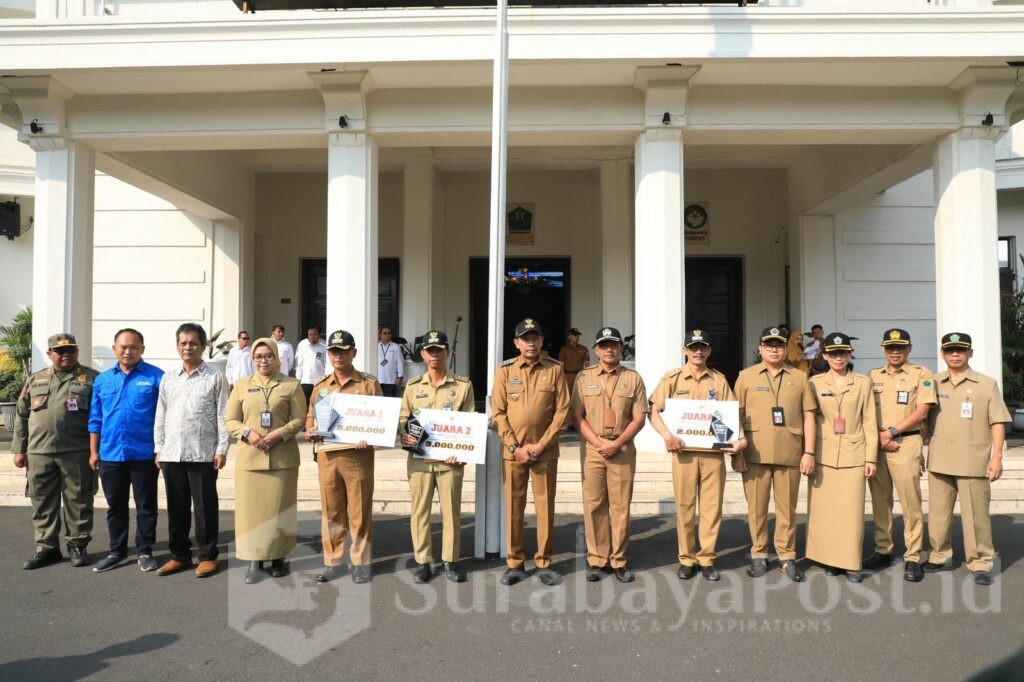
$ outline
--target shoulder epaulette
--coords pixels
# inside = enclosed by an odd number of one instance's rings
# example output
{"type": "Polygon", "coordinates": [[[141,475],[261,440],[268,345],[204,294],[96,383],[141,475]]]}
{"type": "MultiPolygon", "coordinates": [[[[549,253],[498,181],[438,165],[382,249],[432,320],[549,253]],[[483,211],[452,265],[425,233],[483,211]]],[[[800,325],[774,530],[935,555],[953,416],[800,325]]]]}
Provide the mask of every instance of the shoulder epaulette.
{"type": "Polygon", "coordinates": [[[378,381],[377,377],[374,375],[364,371],[360,371],[360,374],[365,378],[369,379],[373,381],[378,381]]]}
{"type": "Polygon", "coordinates": [[[505,360],[500,363],[499,366],[507,366],[513,364],[518,358],[514,357],[505,360]]]}
{"type": "Polygon", "coordinates": [[[462,375],[454,374],[452,374],[452,377],[455,381],[460,382],[470,382],[469,378],[462,375]]]}

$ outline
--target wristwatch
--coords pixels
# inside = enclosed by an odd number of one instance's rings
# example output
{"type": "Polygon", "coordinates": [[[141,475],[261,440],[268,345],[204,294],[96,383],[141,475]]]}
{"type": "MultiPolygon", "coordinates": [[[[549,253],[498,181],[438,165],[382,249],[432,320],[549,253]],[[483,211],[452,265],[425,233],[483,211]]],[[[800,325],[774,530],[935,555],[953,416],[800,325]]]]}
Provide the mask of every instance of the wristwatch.
{"type": "Polygon", "coordinates": [[[893,426],[888,428],[888,432],[892,438],[896,438],[900,436],[900,431],[895,427],[893,426]]]}
{"type": "Polygon", "coordinates": [[[252,430],[250,427],[245,427],[241,433],[241,437],[243,440],[247,440],[252,430]]]}
{"type": "Polygon", "coordinates": [[[507,448],[510,454],[514,454],[516,450],[519,446],[515,444],[508,444],[507,448]]]}

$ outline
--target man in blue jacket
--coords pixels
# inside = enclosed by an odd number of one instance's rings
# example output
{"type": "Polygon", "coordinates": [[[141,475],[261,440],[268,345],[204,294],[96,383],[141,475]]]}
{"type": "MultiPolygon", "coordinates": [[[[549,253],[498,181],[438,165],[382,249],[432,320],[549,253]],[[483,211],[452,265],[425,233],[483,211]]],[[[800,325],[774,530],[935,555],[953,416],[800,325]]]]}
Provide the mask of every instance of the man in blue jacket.
{"type": "Polygon", "coordinates": [[[103,572],[114,568],[127,557],[129,516],[128,495],[133,492],[136,509],[136,541],[139,567],[143,571],[154,571],[158,565],[151,553],[156,534],[158,469],[155,464],[154,423],[162,370],[143,361],[144,343],[143,335],[135,329],[127,328],[116,332],[113,349],[118,364],[99,375],[95,381],[92,396],[89,422],[90,442],[90,465],[98,471],[108,505],[107,520],[110,539],[110,553],[95,565],[93,572],[103,572]]]}

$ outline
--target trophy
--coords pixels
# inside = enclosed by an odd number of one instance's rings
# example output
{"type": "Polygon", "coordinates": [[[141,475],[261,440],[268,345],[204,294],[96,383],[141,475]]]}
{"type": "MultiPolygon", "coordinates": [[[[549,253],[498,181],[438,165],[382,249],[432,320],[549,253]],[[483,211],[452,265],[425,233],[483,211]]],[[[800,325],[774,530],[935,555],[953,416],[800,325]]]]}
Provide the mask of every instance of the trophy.
{"type": "Polygon", "coordinates": [[[403,449],[416,455],[423,456],[426,452],[422,449],[422,445],[430,435],[418,419],[420,412],[417,408],[413,413],[406,423],[406,433],[416,438],[417,442],[415,446],[403,446],[403,449]]]}
{"type": "Polygon", "coordinates": [[[710,430],[715,437],[717,441],[712,445],[712,449],[726,449],[730,447],[727,441],[731,440],[734,432],[724,421],[720,412],[716,411],[711,419],[710,430]]]}
{"type": "Polygon", "coordinates": [[[333,409],[333,401],[330,396],[326,396],[318,401],[314,407],[314,413],[317,429],[315,435],[326,440],[332,440],[334,437],[333,431],[340,419],[340,415],[333,409]]]}

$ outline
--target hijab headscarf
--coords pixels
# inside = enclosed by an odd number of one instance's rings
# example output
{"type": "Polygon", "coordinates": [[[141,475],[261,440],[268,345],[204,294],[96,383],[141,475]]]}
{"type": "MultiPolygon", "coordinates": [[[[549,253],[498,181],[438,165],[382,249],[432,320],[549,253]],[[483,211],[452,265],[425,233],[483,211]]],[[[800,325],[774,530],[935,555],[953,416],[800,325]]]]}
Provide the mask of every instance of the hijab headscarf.
{"type": "Polygon", "coordinates": [[[281,365],[279,352],[277,344],[272,338],[267,337],[263,337],[256,340],[251,347],[251,354],[255,354],[256,350],[261,346],[265,346],[272,352],[274,359],[272,363],[273,373],[268,376],[265,376],[259,373],[255,360],[253,360],[254,372],[253,377],[260,377],[261,381],[265,382],[272,379],[279,378],[281,365]]]}
{"type": "Polygon", "coordinates": [[[805,357],[803,349],[797,339],[802,336],[802,332],[795,331],[790,333],[787,349],[785,363],[790,366],[805,372],[808,371],[809,365],[805,357]]]}

